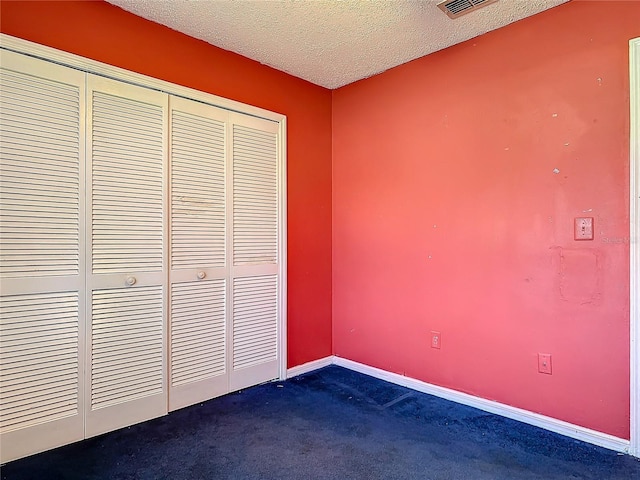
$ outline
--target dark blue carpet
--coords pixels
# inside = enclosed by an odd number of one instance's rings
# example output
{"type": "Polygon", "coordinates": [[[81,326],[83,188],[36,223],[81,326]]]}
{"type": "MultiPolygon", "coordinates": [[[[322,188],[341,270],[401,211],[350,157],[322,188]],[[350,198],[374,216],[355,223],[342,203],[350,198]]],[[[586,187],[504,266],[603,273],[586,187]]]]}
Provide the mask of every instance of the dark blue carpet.
{"type": "Polygon", "coordinates": [[[1,479],[110,479],[274,479],[427,479],[431,480],[540,479],[605,479],[640,480],[640,460],[567,438],[530,426],[388,383],[338,367],[332,366],[279,383],[265,384],[181,410],[151,421],[10,463],[2,467],[1,479]]]}

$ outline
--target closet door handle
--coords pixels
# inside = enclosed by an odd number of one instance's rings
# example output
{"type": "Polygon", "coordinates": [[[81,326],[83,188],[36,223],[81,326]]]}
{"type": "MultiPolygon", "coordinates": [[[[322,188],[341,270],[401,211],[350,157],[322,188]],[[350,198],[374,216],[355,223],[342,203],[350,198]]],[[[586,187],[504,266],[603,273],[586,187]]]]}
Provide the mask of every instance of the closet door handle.
{"type": "Polygon", "coordinates": [[[137,279],[133,276],[130,276],[126,278],[125,283],[128,286],[132,286],[136,283],[137,279]]]}
{"type": "Polygon", "coordinates": [[[197,274],[197,278],[200,279],[204,279],[206,277],[206,273],[203,271],[199,271],[197,274]]]}

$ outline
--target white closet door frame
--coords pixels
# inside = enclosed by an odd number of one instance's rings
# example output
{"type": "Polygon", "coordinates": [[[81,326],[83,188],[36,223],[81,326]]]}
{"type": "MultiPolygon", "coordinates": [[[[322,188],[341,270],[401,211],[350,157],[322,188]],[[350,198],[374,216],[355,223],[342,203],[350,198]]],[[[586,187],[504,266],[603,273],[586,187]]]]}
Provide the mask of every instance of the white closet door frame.
{"type": "Polygon", "coordinates": [[[640,288],[640,38],[630,39],[630,177],[630,324],[630,402],[631,410],[630,414],[631,428],[630,453],[640,458],[640,296],[639,292],[640,288]]]}
{"type": "MultiPolygon", "coordinates": [[[[77,146],[78,162],[77,168],[78,196],[77,239],[78,243],[77,274],[54,274],[42,275],[37,268],[20,276],[12,274],[4,275],[0,282],[0,292],[5,299],[18,299],[3,314],[2,321],[31,322],[23,332],[9,334],[2,339],[2,361],[15,357],[11,352],[33,356],[29,372],[31,385],[11,394],[16,409],[27,402],[31,405],[20,420],[21,428],[9,429],[0,436],[0,464],[25,456],[79,440],[84,437],[84,393],[83,370],[85,324],[83,307],[85,300],[84,273],[85,269],[84,234],[84,149],[81,142],[85,131],[85,77],[84,73],[8,51],[0,50],[0,65],[5,70],[73,86],[78,89],[78,128],[79,142],[77,146]],[[60,309],[69,310],[72,306],[67,299],[64,306],[60,303],[64,297],[70,298],[77,294],[76,310],[76,361],[68,360],[74,349],[67,346],[63,348],[66,360],[62,360],[58,346],[63,339],[65,344],[72,340],[71,323],[67,323],[62,334],[65,338],[52,336],[44,341],[42,326],[58,322],[62,318],[70,319],[60,309]],[[49,362],[64,366],[67,373],[60,379],[68,386],[72,376],[72,364],[76,364],[76,389],[64,385],[50,386],[52,377],[49,362]],[[67,400],[51,408],[51,403],[64,394],[67,400]],[[39,304],[30,303],[38,296],[42,297],[39,304]],[[67,398],[75,392],[75,401],[67,398]],[[51,356],[52,345],[56,348],[51,356]]],[[[18,238],[37,238],[43,232],[34,230],[35,225],[31,225],[28,230],[18,234],[18,238]]],[[[17,371],[24,371],[25,364],[21,363],[16,369],[8,365],[6,373],[14,377],[17,371]]],[[[61,193],[53,187],[44,185],[43,190],[52,193],[61,193]]],[[[36,174],[39,183],[45,180],[42,175],[36,174]]],[[[52,206],[56,206],[55,198],[48,198],[52,206]]],[[[35,248],[46,248],[46,244],[39,244],[35,248]]],[[[35,206],[32,213],[38,213],[35,206]]]]}

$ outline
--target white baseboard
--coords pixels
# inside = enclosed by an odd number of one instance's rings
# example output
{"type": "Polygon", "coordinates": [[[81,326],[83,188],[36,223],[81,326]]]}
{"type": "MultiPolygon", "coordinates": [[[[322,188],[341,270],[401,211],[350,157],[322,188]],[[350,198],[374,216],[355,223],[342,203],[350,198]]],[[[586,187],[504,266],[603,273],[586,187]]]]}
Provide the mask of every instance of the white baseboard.
{"type": "Polygon", "coordinates": [[[569,437],[619,452],[630,453],[630,441],[553,418],[468,394],[442,387],[366,365],[350,360],[333,356],[333,364],[421,392],[429,394],[498,415],[538,427],[569,437]]]}
{"type": "Polygon", "coordinates": [[[334,364],[334,356],[328,356],[323,358],[319,359],[300,365],[287,369],[287,378],[289,378],[304,374],[312,371],[334,364]]]}

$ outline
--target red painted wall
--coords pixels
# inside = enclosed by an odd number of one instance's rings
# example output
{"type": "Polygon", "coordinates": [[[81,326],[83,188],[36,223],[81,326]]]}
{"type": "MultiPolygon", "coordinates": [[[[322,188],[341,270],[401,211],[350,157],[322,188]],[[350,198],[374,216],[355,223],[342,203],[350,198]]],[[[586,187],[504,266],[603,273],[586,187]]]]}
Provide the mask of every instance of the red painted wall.
{"type": "Polygon", "coordinates": [[[333,312],[333,353],[347,358],[540,413],[629,439],[628,126],[628,39],[640,35],[638,2],[573,2],[347,87],[332,92],[144,20],[103,2],[0,2],[1,32],[288,115],[289,367],[331,354],[333,312]],[[596,237],[591,243],[573,241],[573,217],[594,216],[596,237]],[[537,352],[553,354],[553,376],[537,374],[537,352]],[[442,349],[429,349],[430,330],[442,332],[442,349]],[[331,208],[331,141],[333,145],[333,224],[331,208]]]}
{"type": "Polygon", "coordinates": [[[168,81],[288,115],[288,363],[293,366],[331,354],[331,96],[330,91],[245,58],[137,17],[107,3],[98,2],[13,2],[1,1],[0,6],[0,29],[4,33],[168,81]]]}
{"type": "Polygon", "coordinates": [[[629,439],[629,119],[628,40],[640,35],[640,2],[572,2],[333,92],[333,347],[336,355],[443,386],[543,414],[623,438],[629,439]],[[595,240],[579,242],[573,239],[573,218],[580,216],[595,217],[595,240]],[[537,373],[537,352],[552,353],[552,375],[537,373]],[[442,349],[430,349],[430,330],[442,333],[442,349]]]}

